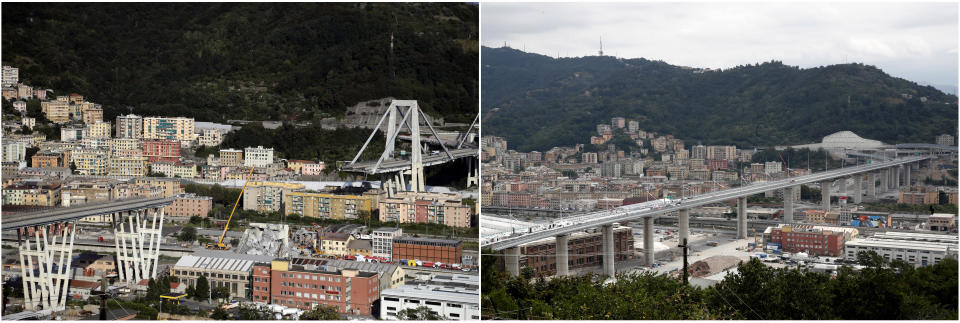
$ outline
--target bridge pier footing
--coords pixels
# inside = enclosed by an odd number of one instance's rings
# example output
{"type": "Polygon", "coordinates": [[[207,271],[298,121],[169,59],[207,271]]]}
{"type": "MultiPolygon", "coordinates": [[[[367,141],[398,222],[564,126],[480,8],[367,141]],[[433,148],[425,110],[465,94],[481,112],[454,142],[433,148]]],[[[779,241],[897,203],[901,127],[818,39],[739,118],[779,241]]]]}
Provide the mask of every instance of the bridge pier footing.
{"type": "Polygon", "coordinates": [[[565,276],[569,275],[568,249],[569,235],[567,234],[564,234],[556,236],[556,276],[565,276]]]}
{"type": "Polygon", "coordinates": [[[71,275],[71,266],[73,246],[76,231],[74,222],[65,222],[18,229],[18,236],[24,238],[19,248],[19,253],[21,269],[21,278],[23,286],[24,310],[47,310],[60,311],[64,310],[68,296],[67,292],[71,275]],[[33,229],[34,244],[30,242],[30,229],[33,229]],[[34,272],[34,265],[39,269],[34,272]]]}

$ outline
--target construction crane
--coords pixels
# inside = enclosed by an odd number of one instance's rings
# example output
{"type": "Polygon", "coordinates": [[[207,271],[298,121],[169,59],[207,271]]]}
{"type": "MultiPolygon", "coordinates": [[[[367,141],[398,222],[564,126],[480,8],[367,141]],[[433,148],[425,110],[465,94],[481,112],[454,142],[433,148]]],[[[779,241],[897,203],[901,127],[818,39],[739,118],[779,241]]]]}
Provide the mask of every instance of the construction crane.
{"type": "Polygon", "coordinates": [[[228,230],[230,222],[235,211],[243,194],[251,176],[254,169],[255,168],[251,167],[250,171],[237,199],[228,219],[224,226],[224,230],[216,244],[207,244],[206,247],[207,249],[218,250],[229,250],[230,246],[223,243],[223,241],[228,230]]]}

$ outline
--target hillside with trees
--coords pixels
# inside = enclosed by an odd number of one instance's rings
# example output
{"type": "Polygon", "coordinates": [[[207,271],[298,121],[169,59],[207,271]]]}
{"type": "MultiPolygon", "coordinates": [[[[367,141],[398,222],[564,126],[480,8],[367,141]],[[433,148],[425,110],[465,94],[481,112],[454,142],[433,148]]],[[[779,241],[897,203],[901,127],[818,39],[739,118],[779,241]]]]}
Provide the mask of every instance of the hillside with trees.
{"type": "Polygon", "coordinates": [[[505,48],[483,48],[482,77],[485,83],[482,94],[485,134],[505,137],[513,148],[523,151],[548,149],[554,146],[588,143],[597,123],[609,123],[611,117],[619,116],[639,121],[640,129],[673,135],[692,144],[731,144],[746,147],[802,144],[820,141],[826,135],[848,129],[863,137],[891,143],[917,142],[930,144],[936,135],[957,132],[957,97],[910,81],[890,76],[874,66],[856,63],[802,69],[774,61],[722,70],[705,70],[671,65],[662,61],[595,56],[575,58],[556,58],[505,48]]]}
{"type": "Polygon", "coordinates": [[[461,3],[122,3],[3,3],[2,64],[19,67],[21,79],[27,84],[56,90],[57,94],[78,93],[103,106],[106,121],[131,111],[141,115],[188,116],[201,121],[223,121],[228,119],[314,121],[327,117],[343,117],[346,107],[367,100],[388,97],[418,99],[424,111],[453,122],[469,122],[476,116],[478,92],[478,5],[461,3]]]}

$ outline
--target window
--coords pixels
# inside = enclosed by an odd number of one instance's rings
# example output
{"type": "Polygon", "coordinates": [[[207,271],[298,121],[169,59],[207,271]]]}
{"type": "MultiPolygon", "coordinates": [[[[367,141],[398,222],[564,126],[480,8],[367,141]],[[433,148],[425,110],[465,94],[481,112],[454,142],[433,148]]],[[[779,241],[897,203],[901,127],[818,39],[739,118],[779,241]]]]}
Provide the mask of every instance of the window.
{"type": "Polygon", "coordinates": [[[441,303],[439,302],[429,301],[425,301],[425,303],[426,305],[441,306],[441,303]]]}
{"type": "Polygon", "coordinates": [[[387,301],[399,302],[399,299],[398,298],[388,297],[384,297],[384,300],[387,301]]]}
{"type": "Polygon", "coordinates": [[[449,303],[448,302],[447,307],[458,308],[462,308],[462,305],[459,304],[449,303]]]}

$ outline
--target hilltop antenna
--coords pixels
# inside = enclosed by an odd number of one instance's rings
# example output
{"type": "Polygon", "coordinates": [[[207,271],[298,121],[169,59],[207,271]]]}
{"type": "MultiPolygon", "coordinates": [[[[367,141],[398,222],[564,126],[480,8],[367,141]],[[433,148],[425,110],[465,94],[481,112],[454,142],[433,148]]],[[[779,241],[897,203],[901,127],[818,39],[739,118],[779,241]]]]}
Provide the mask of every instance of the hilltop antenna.
{"type": "Polygon", "coordinates": [[[603,52],[602,37],[601,35],[600,38],[600,43],[599,56],[604,56],[603,52]]]}

